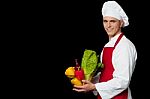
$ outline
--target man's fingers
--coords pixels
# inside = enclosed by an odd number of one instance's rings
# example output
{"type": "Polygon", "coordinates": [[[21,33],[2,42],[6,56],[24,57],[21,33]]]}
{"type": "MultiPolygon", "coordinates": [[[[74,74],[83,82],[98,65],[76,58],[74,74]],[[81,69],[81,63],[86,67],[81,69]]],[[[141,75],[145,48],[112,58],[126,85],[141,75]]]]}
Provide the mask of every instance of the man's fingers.
{"type": "Polygon", "coordinates": [[[89,83],[91,82],[87,80],[82,80],[82,81],[84,84],[89,83]]]}
{"type": "Polygon", "coordinates": [[[81,92],[86,92],[84,91],[86,90],[82,89],[73,88],[74,91],[81,92]]]}
{"type": "Polygon", "coordinates": [[[84,88],[84,85],[80,86],[76,85],[74,85],[74,87],[79,89],[84,88]]]}

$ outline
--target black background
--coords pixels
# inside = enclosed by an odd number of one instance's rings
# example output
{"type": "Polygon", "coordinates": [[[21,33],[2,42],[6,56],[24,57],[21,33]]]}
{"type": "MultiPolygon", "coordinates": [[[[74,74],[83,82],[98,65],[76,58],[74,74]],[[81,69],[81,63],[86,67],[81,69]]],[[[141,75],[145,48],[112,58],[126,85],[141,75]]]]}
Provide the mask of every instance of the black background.
{"type": "MultiPolygon", "coordinates": [[[[108,40],[107,36],[103,28],[102,21],[101,9],[103,4],[106,0],[87,0],[76,0],[72,1],[68,0],[55,0],[57,1],[45,2],[38,1],[36,2],[20,2],[20,4],[13,2],[6,2],[4,9],[4,14],[2,14],[4,18],[2,25],[3,32],[1,33],[5,35],[1,37],[4,39],[2,43],[4,46],[1,48],[5,50],[1,52],[4,54],[3,59],[4,65],[2,67],[6,68],[4,72],[4,76],[6,74],[5,80],[3,80],[6,85],[3,92],[8,96],[10,96],[6,93],[9,93],[11,97],[39,97],[43,98],[46,97],[62,97],[62,95],[64,99],[75,99],[73,98],[81,99],[88,98],[92,99],[97,98],[91,93],[77,93],[72,90],[72,86],[68,78],[64,75],[66,68],[75,65],[74,60],[76,57],[80,61],[82,56],[85,49],[90,49],[95,50],[99,55],[104,45],[108,40]]],[[[134,99],[148,99],[145,97],[149,96],[149,56],[150,52],[149,47],[149,13],[148,11],[149,7],[148,2],[135,0],[117,0],[118,2],[123,8],[128,15],[130,24],[122,30],[125,34],[135,45],[137,49],[138,55],[137,65],[133,74],[132,79],[130,86],[132,93],[134,99]]]]}
{"type": "MultiPolygon", "coordinates": [[[[65,75],[65,70],[69,67],[75,65],[74,60],[76,57],[80,61],[82,56],[85,49],[95,50],[99,55],[104,45],[108,40],[107,34],[105,32],[102,24],[102,20],[101,9],[103,4],[106,0],[89,0],[78,0],[72,1],[68,0],[56,1],[54,3],[40,2],[24,5],[21,10],[15,12],[21,16],[18,19],[15,15],[11,23],[15,23],[18,25],[13,25],[12,29],[9,29],[10,33],[14,32],[17,33],[16,35],[12,34],[10,35],[11,40],[12,41],[8,43],[11,44],[8,49],[11,49],[8,54],[11,53],[11,57],[18,53],[17,58],[13,58],[17,63],[21,69],[18,74],[22,81],[16,83],[20,93],[27,97],[30,95],[33,97],[51,97],[62,97],[65,99],[81,99],[88,98],[92,99],[97,98],[91,93],[79,93],[72,91],[72,86],[69,79],[65,75]],[[20,77],[20,71],[24,75],[20,77]],[[11,35],[14,35],[14,38],[11,37],[11,35]],[[15,38],[15,42],[12,42],[14,40],[15,38]],[[21,91],[19,90],[24,90],[26,91],[21,91]]],[[[150,52],[149,51],[149,11],[148,13],[149,6],[147,2],[143,2],[135,0],[117,0],[119,4],[123,7],[129,18],[129,25],[123,29],[124,34],[134,43],[137,49],[138,56],[137,63],[130,85],[131,91],[132,91],[133,99],[146,99],[149,95],[149,56],[150,52]]],[[[17,8],[12,11],[13,15],[17,8]]],[[[17,96],[17,93],[13,94],[17,96]]]]}

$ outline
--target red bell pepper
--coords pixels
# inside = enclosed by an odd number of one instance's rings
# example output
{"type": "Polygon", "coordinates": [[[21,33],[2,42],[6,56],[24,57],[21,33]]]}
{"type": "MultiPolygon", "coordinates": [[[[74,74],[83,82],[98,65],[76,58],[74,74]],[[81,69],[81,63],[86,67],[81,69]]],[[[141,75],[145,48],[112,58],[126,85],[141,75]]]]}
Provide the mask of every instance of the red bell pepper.
{"type": "Polygon", "coordinates": [[[84,78],[84,72],[80,65],[78,63],[77,59],[75,59],[76,64],[75,69],[75,77],[80,80],[83,80],[84,78]]]}

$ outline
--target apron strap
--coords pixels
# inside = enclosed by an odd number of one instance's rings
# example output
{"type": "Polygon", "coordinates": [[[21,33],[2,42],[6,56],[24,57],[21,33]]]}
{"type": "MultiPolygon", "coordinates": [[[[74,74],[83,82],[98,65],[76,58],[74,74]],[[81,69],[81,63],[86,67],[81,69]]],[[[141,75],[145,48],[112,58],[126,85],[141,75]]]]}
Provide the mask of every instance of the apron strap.
{"type": "Polygon", "coordinates": [[[123,35],[123,34],[122,32],[115,43],[114,47],[114,49],[122,37],[123,35]]]}

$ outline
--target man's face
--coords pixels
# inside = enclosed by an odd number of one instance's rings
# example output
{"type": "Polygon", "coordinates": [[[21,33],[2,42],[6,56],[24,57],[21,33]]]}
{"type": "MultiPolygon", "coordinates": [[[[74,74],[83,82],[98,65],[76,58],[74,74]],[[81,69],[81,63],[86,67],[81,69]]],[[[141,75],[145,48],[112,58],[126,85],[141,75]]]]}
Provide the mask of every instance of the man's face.
{"type": "Polygon", "coordinates": [[[103,25],[105,30],[110,38],[115,36],[116,35],[121,32],[121,28],[123,24],[123,21],[117,19],[113,17],[106,16],[104,17],[103,18],[103,25]]]}

